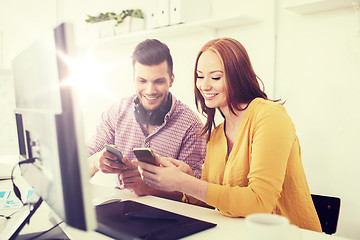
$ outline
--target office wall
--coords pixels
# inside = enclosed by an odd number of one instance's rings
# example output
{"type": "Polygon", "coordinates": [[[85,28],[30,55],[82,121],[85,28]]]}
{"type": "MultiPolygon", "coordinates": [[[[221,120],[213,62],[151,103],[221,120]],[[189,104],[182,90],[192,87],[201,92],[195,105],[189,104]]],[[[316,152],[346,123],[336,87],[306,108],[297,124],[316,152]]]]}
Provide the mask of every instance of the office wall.
{"type": "Polygon", "coordinates": [[[12,74],[10,69],[12,58],[18,54],[33,41],[38,38],[41,33],[53,27],[56,23],[57,9],[56,1],[42,0],[27,1],[21,0],[1,0],[0,5],[0,90],[0,155],[7,155],[15,154],[17,151],[17,140],[14,113],[13,110],[15,105],[13,89],[12,74]]]}
{"type": "Polygon", "coordinates": [[[360,239],[360,206],[359,202],[360,196],[360,177],[359,173],[360,165],[359,139],[360,131],[359,95],[360,83],[360,35],[358,21],[354,9],[351,7],[303,15],[295,13],[285,9],[286,1],[279,5],[277,69],[276,96],[287,100],[285,105],[296,126],[302,149],[302,158],[311,191],[315,193],[341,197],[341,207],[337,235],[360,239]]]}
{"type": "MultiPolygon", "coordinates": [[[[168,44],[174,57],[175,82],[172,91],[180,99],[195,109],[193,95],[193,65],[198,50],[205,42],[215,37],[228,36],[238,39],[247,49],[257,75],[265,82],[266,91],[270,97],[277,97],[287,100],[285,106],[295,125],[301,143],[303,162],[311,192],[321,194],[339,196],[342,202],[337,235],[356,239],[360,239],[360,231],[358,227],[360,208],[358,202],[360,198],[358,169],[360,169],[358,148],[360,131],[359,122],[360,115],[357,111],[360,68],[360,39],[354,11],[352,7],[306,15],[297,14],[286,9],[286,1],[272,1],[264,0],[250,1],[223,0],[229,14],[248,7],[249,11],[259,16],[260,22],[253,24],[222,29],[216,32],[203,31],[182,36],[164,36],[159,39],[168,44]],[[276,32],[278,41],[274,42],[276,32]]],[[[92,53],[97,67],[111,66],[111,71],[104,69],[96,73],[88,66],[89,78],[83,83],[88,93],[82,97],[82,108],[84,112],[84,124],[87,140],[93,134],[100,115],[115,99],[132,94],[133,90],[130,57],[133,49],[138,41],[119,45],[115,43],[98,45],[92,50],[86,42],[88,25],[83,22],[87,14],[96,14],[100,12],[113,11],[117,12],[128,7],[146,9],[150,8],[152,1],[141,0],[133,1],[62,0],[56,2],[56,9],[51,5],[47,7],[52,14],[46,17],[51,26],[62,21],[74,22],[83,58],[92,53]]],[[[27,16],[31,21],[21,40],[11,29],[21,26],[18,20],[8,25],[1,21],[0,30],[10,32],[4,34],[8,46],[11,51],[6,53],[6,62],[45,28],[43,19],[39,21],[36,16],[27,16]]],[[[36,11],[39,7],[34,5],[26,7],[26,12],[36,11]]],[[[1,138],[8,129],[1,126],[1,138]]],[[[9,98],[12,96],[3,94],[0,99],[9,98]]],[[[25,0],[16,0],[17,3],[25,0]]]]}
{"type": "MultiPolygon", "coordinates": [[[[208,0],[207,2],[219,6],[219,3],[228,4],[229,8],[210,8],[211,12],[219,18],[231,15],[237,15],[247,9],[249,13],[255,10],[253,15],[259,18],[259,22],[243,25],[228,27],[214,31],[205,29],[181,35],[165,34],[155,37],[169,45],[173,57],[175,81],[171,90],[177,98],[184,102],[197,112],[194,102],[193,85],[193,77],[195,58],[200,48],[208,41],[215,38],[226,36],[238,39],[249,52],[254,68],[266,85],[266,92],[271,96],[273,95],[274,79],[275,38],[274,25],[274,6],[273,1],[257,0],[250,3],[244,0],[235,0],[215,1],[208,0]],[[263,50],[261,55],[254,54],[261,48],[263,50]],[[266,48],[263,47],[266,42],[266,48]]],[[[100,12],[117,12],[127,8],[141,8],[146,18],[154,1],[136,1],[132,3],[125,1],[116,1],[99,4],[95,4],[96,8],[90,4],[79,2],[64,1],[59,12],[61,21],[74,22],[77,35],[83,58],[91,52],[96,65],[102,67],[107,70],[97,79],[93,79],[91,84],[91,77],[99,74],[90,72],[96,68],[88,69],[89,80],[83,85],[90,91],[83,98],[82,108],[84,112],[86,135],[87,140],[94,134],[95,128],[99,120],[99,116],[116,98],[125,97],[133,94],[132,67],[130,58],[133,50],[140,41],[154,37],[151,33],[140,38],[136,38],[132,41],[101,40],[98,44],[92,45],[87,36],[91,24],[85,23],[86,14],[96,15],[100,12]],[[98,91],[100,82],[108,91],[98,91]],[[94,87],[89,86],[94,83],[94,87]]],[[[222,121],[222,117],[218,116],[218,122],[222,121]]]]}

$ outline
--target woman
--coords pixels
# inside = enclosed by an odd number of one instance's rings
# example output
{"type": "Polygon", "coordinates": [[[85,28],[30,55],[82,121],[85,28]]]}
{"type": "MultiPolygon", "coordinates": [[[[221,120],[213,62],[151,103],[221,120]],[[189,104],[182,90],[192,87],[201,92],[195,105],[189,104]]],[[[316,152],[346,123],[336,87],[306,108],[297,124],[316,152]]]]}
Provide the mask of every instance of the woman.
{"type": "Polygon", "coordinates": [[[264,92],[260,89],[258,78],[254,72],[250,60],[244,47],[235,39],[227,38],[223,38],[210,41],[201,49],[197,57],[195,67],[195,95],[197,104],[208,118],[201,135],[208,136],[207,152],[201,180],[193,177],[190,167],[182,162],[169,158],[156,157],[161,167],[152,166],[141,162],[137,162],[142,177],[147,184],[155,188],[168,191],[179,191],[185,193],[185,201],[195,203],[199,200],[218,209],[224,215],[233,217],[246,216],[252,213],[264,212],[282,215],[288,218],[290,222],[302,228],[321,232],[321,227],[309,190],[301,160],[300,147],[295,128],[284,107],[276,101],[269,100],[264,92]],[[212,130],[215,125],[214,117],[217,108],[226,120],[212,130]]]}

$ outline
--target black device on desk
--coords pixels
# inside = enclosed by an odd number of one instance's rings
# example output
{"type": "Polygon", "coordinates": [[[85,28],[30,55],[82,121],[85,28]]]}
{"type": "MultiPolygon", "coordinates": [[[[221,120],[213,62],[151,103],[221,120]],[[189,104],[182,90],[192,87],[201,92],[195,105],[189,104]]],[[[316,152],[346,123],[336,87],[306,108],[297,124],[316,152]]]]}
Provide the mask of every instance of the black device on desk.
{"type": "MultiPolygon", "coordinates": [[[[169,221],[173,229],[183,226],[188,228],[180,234],[176,231],[166,233],[167,239],[172,239],[191,234],[213,226],[212,224],[192,219],[135,202],[123,202],[95,207],[91,203],[89,177],[85,142],[82,130],[81,111],[76,98],[79,94],[76,90],[80,86],[71,75],[76,58],[75,44],[71,25],[63,23],[36,41],[16,57],[12,62],[15,90],[16,109],[15,110],[18,130],[19,150],[19,155],[22,160],[31,159],[36,161],[20,166],[22,176],[36,192],[40,199],[23,207],[34,209],[26,217],[12,218],[12,228],[5,227],[0,236],[9,239],[14,239],[39,205],[43,199],[56,214],[70,226],[84,230],[97,230],[115,238],[136,239],[146,236],[156,237],[165,234],[161,229],[167,226],[163,220],[151,220],[140,218],[138,214],[165,215],[169,217],[176,217],[177,221],[169,221]],[[137,226],[141,227],[142,235],[140,236],[133,231],[137,226]]],[[[77,80],[82,78],[77,75],[77,80]]]]}
{"type": "Polygon", "coordinates": [[[98,231],[111,237],[123,239],[151,239],[166,240],[177,239],[217,226],[215,224],[203,221],[170,212],[133,201],[123,201],[121,202],[115,202],[103,205],[97,206],[96,211],[98,222],[98,231]]]}

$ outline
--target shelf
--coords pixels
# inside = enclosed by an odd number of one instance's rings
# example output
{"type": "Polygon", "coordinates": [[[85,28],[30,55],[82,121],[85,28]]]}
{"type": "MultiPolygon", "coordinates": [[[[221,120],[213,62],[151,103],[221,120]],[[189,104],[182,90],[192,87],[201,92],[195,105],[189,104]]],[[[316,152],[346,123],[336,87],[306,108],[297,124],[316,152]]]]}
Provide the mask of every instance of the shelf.
{"type": "Polygon", "coordinates": [[[150,30],[141,31],[127,34],[122,36],[116,36],[102,39],[98,39],[96,45],[99,46],[107,46],[112,43],[117,44],[121,43],[123,44],[128,43],[132,43],[143,40],[145,38],[152,38],[173,37],[186,34],[203,31],[216,31],[220,29],[256,23],[261,20],[257,17],[243,14],[236,16],[202,20],[193,22],[185,23],[158,28],[150,30]]]}
{"type": "Polygon", "coordinates": [[[285,6],[285,8],[296,13],[304,15],[319,12],[333,10],[343,8],[352,7],[352,0],[300,0],[302,1],[296,0],[290,0],[292,1],[287,1],[287,6],[285,6]]]}

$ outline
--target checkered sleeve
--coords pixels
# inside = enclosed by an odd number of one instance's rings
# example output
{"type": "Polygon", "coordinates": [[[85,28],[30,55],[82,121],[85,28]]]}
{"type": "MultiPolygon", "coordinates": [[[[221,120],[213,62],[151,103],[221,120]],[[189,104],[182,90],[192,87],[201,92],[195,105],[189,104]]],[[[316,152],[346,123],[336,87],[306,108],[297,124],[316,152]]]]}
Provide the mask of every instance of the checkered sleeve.
{"type": "Polygon", "coordinates": [[[88,144],[88,156],[90,156],[97,152],[101,151],[104,147],[105,144],[114,144],[115,132],[115,128],[117,120],[117,115],[116,113],[119,106],[118,104],[113,104],[108,110],[103,113],[102,114],[100,122],[97,127],[96,132],[96,133],[92,138],[88,144]]]}
{"type": "Polygon", "coordinates": [[[184,138],[181,146],[181,150],[179,156],[179,160],[183,161],[189,165],[193,171],[195,177],[199,178],[201,177],[202,169],[206,153],[206,139],[200,135],[200,131],[202,126],[200,123],[195,123],[188,129],[187,133],[184,138]]]}

